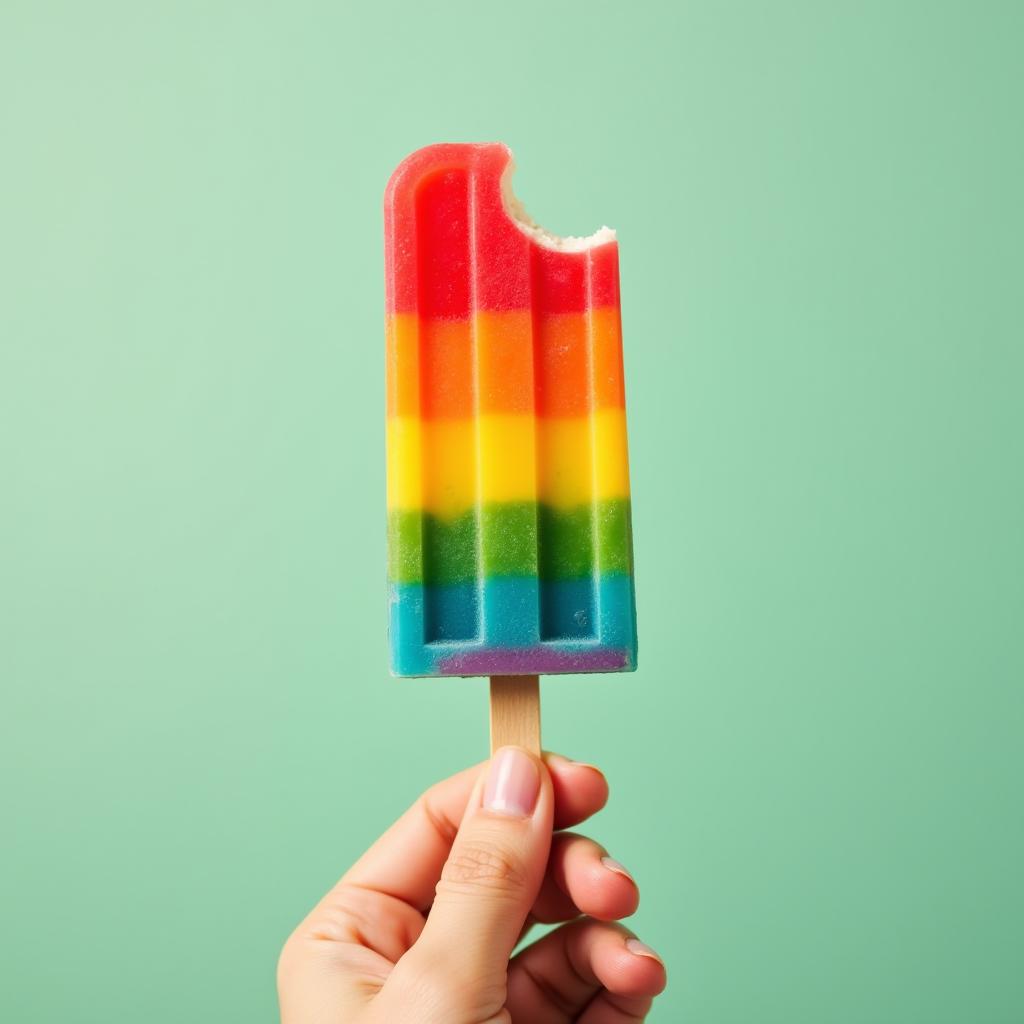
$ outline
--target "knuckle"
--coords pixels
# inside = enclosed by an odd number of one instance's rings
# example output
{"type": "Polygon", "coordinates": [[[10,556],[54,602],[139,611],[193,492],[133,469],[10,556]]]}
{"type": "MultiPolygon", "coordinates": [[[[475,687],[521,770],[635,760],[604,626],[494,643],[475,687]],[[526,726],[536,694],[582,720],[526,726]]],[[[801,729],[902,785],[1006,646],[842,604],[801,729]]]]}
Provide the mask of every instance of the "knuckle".
{"type": "Polygon", "coordinates": [[[304,922],[303,929],[310,938],[334,943],[361,942],[364,931],[376,918],[372,893],[341,883],[326,895],[304,922]]]}
{"type": "Polygon", "coordinates": [[[317,908],[315,933],[317,937],[336,942],[351,941],[358,934],[360,922],[364,919],[364,909],[361,905],[358,895],[345,888],[338,888],[326,897],[317,908]]]}
{"type": "Polygon", "coordinates": [[[470,841],[456,845],[444,867],[438,887],[439,893],[445,890],[456,892],[485,890],[500,893],[518,892],[526,885],[526,872],[512,851],[482,842],[470,841]]]}

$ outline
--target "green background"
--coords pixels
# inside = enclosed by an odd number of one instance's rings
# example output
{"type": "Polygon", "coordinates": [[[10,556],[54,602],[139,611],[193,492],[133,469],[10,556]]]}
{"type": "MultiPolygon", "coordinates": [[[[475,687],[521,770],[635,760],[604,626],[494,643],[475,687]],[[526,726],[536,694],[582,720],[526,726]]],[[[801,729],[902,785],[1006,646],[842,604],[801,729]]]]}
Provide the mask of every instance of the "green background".
{"type": "Polygon", "coordinates": [[[0,10],[0,899],[0,1020],[13,1024],[273,1021],[276,955],[287,934],[338,876],[426,785],[486,755],[487,707],[483,681],[394,681],[386,670],[382,193],[391,170],[412,149],[439,140],[506,140],[516,153],[518,196],[549,230],[583,235],[606,223],[619,229],[641,653],[636,675],[544,681],[545,745],[606,769],[613,797],[591,830],[638,877],[644,900],[632,926],[668,960],[670,982],[653,1022],[1002,1022],[1024,1018],[1024,542],[1024,4],[518,4],[3,6],[0,10]]]}

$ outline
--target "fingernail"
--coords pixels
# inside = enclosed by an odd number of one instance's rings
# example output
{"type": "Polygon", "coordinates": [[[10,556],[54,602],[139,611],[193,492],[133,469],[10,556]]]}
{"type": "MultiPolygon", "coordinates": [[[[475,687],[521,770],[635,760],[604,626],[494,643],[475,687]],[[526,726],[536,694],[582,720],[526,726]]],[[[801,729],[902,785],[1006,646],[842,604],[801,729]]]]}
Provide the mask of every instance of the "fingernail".
{"type": "Polygon", "coordinates": [[[664,962],[660,956],[649,946],[637,939],[633,938],[627,940],[625,944],[627,949],[636,954],[654,959],[664,966],[664,962]]]}
{"type": "Polygon", "coordinates": [[[625,877],[635,884],[636,884],[630,872],[618,861],[610,857],[605,856],[601,858],[602,864],[610,870],[625,877]]]}
{"type": "Polygon", "coordinates": [[[573,767],[584,768],[595,772],[600,775],[603,779],[606,778],[604,773],[594,765],[590,763],[570,759],[560,754],[554,753],[546,753],[546,760],[550,763],[552,762],[557,765],[567,765],[573,767]]]}
{"type": "Polygon", "coordinates": [[[491,761],[483,801],[484,807],[493,812],[515,817],[527,817],[532,814],[537,802],[540,786],[540,778],[535,762],[524,752],[514,747],[505,747],[496,752],[491,761]]]}

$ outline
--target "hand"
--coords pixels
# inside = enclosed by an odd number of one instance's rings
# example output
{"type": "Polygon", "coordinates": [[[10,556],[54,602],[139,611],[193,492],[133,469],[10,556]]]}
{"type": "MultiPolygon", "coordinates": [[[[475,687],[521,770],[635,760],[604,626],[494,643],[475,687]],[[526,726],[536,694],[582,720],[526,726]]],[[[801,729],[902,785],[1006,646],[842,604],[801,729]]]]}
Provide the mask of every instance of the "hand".
{"type": "Polygon", "coordinates": [[[605,804],[609,790],[599,770],[548,753],[540,760],[513,746],[499,750],[489,763],[472,768],[431,788],[377,841],[291,935],[280,957],[278,982],[283,1024],[596,1024],[635,1024],[644,1020],[654,996],[665,987],[665,968],[659,957],[614,920],[635,912],[640,894],[630,875],[593,840],[568,832],[553,832],[582,822],[605,804]],[[513,950],[532,923],[567,922],[510,959],[513,950]]]}

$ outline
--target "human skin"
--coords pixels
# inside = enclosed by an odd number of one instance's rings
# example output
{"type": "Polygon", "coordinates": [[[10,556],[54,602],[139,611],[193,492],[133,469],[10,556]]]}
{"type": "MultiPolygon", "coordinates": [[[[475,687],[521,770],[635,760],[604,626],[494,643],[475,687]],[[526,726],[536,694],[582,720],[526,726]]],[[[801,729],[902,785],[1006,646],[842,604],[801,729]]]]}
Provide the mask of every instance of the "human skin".
{"type": "Polygon", "coordinates": [[[519,748],[505,747],[490,760],[433,786],[370,848],[289,937],[279,960],[278,985],[283,1024],[606,1024],[633,1024],[644,1020],[654,997],[666,984],[662,959],[617,921],[637,910],[639,891],[632,878],[597,842],[565,830],[586,820],[607,803],[608,785],[598,769],[549,753],[539,759],[519,748]],[[560,923],[559,927],[512,957],[514,947],[534,923],[560,923]]]}

